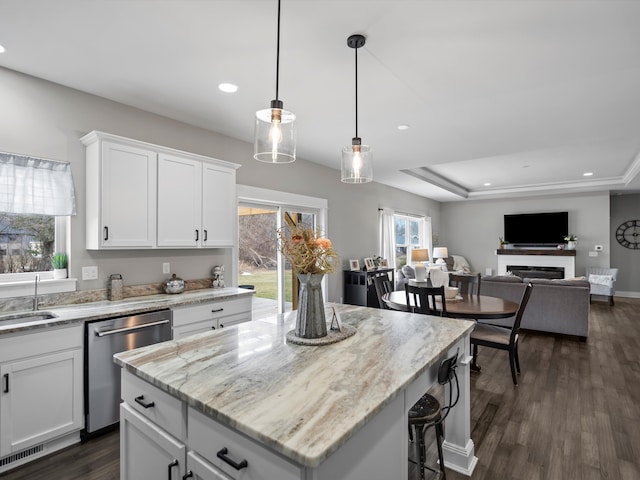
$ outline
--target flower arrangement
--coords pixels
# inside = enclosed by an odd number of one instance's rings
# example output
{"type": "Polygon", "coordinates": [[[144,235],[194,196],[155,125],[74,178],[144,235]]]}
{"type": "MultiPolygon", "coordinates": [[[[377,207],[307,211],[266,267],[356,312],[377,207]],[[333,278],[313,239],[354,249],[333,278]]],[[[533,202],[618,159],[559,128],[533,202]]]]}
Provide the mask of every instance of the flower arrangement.
{"type": "Polygon", "coordinates": [[[564,240],[568,242],[571,241],[577,241],[578,239],[578,237],[577,236],[573,234],[569,234],[564,237],[564,240]]]}
{"type": "Polygon", "coordinates": [[[335,271],[338,259],[338,256],[334,250],[331,241],[327,238],[322,237],[321,232],[312,228],[303,227],[293,223],[289,223],[289,227],[278,230],[278,245],[279,249],[288,260],[297,273],[306,274],[320,274],[331,273],[335,271]]]}

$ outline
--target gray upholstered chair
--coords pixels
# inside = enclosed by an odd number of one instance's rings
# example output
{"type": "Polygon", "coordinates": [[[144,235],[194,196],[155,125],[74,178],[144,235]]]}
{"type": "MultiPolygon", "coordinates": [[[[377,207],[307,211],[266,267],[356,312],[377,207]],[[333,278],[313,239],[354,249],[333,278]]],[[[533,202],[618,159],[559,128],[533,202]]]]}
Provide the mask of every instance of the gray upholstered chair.
{"type": "Polygon", "coordinates": [[[618,270],[617,268],[596,267],[586,267],[586,277],[590,284],[590,303],[593,295],[598,295],[607,296],[609,305],[614,306],[615,284],[617,278],[618,270]]]}

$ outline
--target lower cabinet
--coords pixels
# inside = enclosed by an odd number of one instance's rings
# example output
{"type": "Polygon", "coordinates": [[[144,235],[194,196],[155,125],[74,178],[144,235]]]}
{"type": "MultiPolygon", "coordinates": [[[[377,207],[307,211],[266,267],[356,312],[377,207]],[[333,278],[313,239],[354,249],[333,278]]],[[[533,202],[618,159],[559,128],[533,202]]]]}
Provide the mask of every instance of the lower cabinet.
{"type": "Polygon", "coordinates": [[[199,480],[300,480],[306,477],[303,469],[255,442],[191,408],[174,397],[128,372],[123,370],[122,380],[123,402],[120,408],[121,417],[120,430],[120,480],[149,480],[164,479],[175,480],[191,478],[199,480]]]}
{"type": "Polygon", "coordinates": [[[120,479],[125,480],[181,479],[186,474],[186,447],[184,443],[176,439],[133,410],[127,403],[122,403],[120,407],[120,479]]]}
{"type": "Polygon", "coordinates": [[[252,296],[242,296],[244,297],[210,302],[200,304],[173,308],[173,338],[177,339],[191,335],[250,321],[252,317],[252,296]]]}
{"type": "Polygon", "coordinates": [[[4,336],[0,341],[0,378],[2,382],[0,392],[0,458],[22,451],[83,429],[83,373],[82,326],[49,330],[35,330],[31,333],[4,336]]]}

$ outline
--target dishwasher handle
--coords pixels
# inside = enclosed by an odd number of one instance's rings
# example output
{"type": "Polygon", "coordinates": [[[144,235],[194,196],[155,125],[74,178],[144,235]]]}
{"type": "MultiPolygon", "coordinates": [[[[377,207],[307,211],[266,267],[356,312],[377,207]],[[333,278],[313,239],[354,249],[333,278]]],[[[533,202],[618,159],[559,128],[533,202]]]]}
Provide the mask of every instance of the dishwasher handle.
{"type": "Polygon", "coordinates": [[[170,320],[160,320],[162,321],[151,322],[138,325],[135,326],[102,331],[95,330],[95,335],[98,337],[102,337],[115,334],[122,333],[126,333],[143,329],[154,326],[166,324],[170,322],[170,320]]]}

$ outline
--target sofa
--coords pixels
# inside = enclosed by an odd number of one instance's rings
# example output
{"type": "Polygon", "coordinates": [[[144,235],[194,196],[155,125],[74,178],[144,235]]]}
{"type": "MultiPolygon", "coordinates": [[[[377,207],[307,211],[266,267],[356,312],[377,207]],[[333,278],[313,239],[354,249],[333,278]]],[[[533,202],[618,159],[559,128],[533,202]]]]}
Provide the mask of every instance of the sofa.
{"type": "MultiPolygon", "coordinates": [[[[533,286],[533,290],[522,319],[521,328],[530,330],[578,336],[582,341],[586,341],[589,334],[590,292],[590,283],[585,279],[563,279],[521,278],[517,276],[486,276],[481,278],[481,294],[501,298],[515,302],[519,302],[522,297],[526,284],[530,282],[533,286]]],[[[492,320],[491,324],[509,325],[513,322],[513,318],[501,320],[492,320]]]]}

